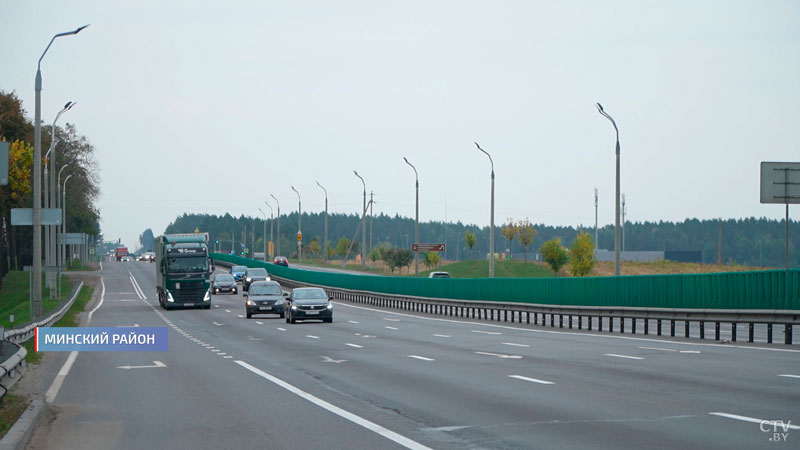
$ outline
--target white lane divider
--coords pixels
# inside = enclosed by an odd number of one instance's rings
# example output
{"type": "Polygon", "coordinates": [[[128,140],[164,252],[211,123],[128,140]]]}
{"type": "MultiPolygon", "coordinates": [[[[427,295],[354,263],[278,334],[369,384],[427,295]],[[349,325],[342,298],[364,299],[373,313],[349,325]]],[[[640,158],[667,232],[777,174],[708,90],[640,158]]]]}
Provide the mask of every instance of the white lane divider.
{"type": "Polygon", "coordinates": [[[500,335],[503,333],[499,332],[492,332],[477,330],[470,330],[471,332],[476,333],[492,335],[500,335]]]}
{"type": "Polygon", "coordinates": [[[519,347],[530,347],[530,345],[524,344],[513,343],[507,342],[503,342],[502,345],[514,346],[519,347]]]}
{"type": "Polygon", "coordinates": [[[220,306],[215,304],[214,307],[216,308],[220,308],[220,306]]]}
{"type": "Polygon", "coordinates": [[[368,420],[347,411],[323,400],[296,387],[253,366],[241,360],[235,360],[237,364],[257,375],[302,398],[343,418],[378,434],[406,448],[414,450],[430,450],[430,448],[368,420]]]}
{"type": "Polygon", "coordinates": [[[244,315],[236,315],[240,318],[244,318],[244,315]]]}
{"type": "Polygon", "coordinates": [[[263,322],[259,321],[255,321],[256,324],[263,325],[263,322]]]}
{"type": "Polygon", "coordinates": [[[425,361],[435,361],[435,359],[425,357],[416,355],[407,355],[408,357],[425,361]]]}
{"type": "Polygon", "coordinates": [[[349,323],[358,324],[359,322],[351,320],[348,321],[349,323]]]}
{"type": "Polygon", "coordinates": [[[613,354],[603,354],[606,356],[621,358],[638,360],[642,360],[645,358],[641,357],[629,356],[625,355],[613,354]]]}
{"type": "Polygon", "coordinates": [[[451,335],[435,334],[432,335],[435,337],[448,338],[452,337],[451,335]]]}
{"type": "Polygon", "coordinates": [[[654,347],[646,347],[640,346],[636,348],[648,350],[656,350],[670,352],[676,352],[679,350],[675,349],[673,349],[654,347]]]}
{"type": "Polygon", "coordinates": [[[522,356],[518,355],[511,355],[494,353],[486,352],[474,352],[475,354],[491,356],[497,357],[503,359],[522,359],[522,356]]]}
{"type": "Polygon", "coordinates": [[[119,366],[116,368],[125,369],[131,369],[152,368],[162,368],[167,367],[163,362],[159,361],[153,361],[154,365],[133,366],[127,365],[129,366],[119,366]]]}
{"type": "Polygon", "coordinates": [[[350,343],[346,343],[346,345],[351,347],[358,348],[363,348],[363,346],[355,344],[350,343]]]}
{"type": "Polygon", "coordinates": [[[384,320],[394,322],[398,322],[401,320],[397,319],[387,318],[381,318],[384,320]]]}
{"type": "Polygon", "coordinates": [[[286,331],[286,329],[284,328],[278,327],[277,329],[281,331],[286,331]]]}
{"type": "Polygon", "coordinates": [[[225,312],[230,313],[231,313],[231,311],[227,309],[225,309],[225,312]]]}
{"type": "Polygon", "coordinates": [[[386,329],[397,330],[398,330],[400,329],[396,327],[386,326],[385,327],[386,329]]]}
{"type": "Polygon", "coordinates": [[[780,374],[777,376],[781,377],[796,378],[800,379],[800,375],[786,374],[780,374]]]}
{"type": "Polygon", "coordinates": [[[307,338],[315,339],[319,339],[319,337],[318,336],[310,335],[306,335],[307,338]]]}
{"type": "MultiPolygon", "coordinates": [[[[64,364],[59,371],[50,387],[48,389],[45,396],[45,401],[48,403],[53,403],[63,383],[65,378],[68,374],[77,357],[80,352],[75,351],[71,351],[64,364]]],[[[89,313],[87,319],[87,325],[91,325],[91,320],[94,312],[98,310],[103,303],[106,289],[105,288],[104,279],[101,275],[101,289],[100,300],[96,306],[89,313]]]]}
{"type": "Polygon", "coordinates": [[[509,375],[510,378],[513,378],[525,381],[537,383],[542,384],[551,385],[555,383],[553,382],[548,381],[517,375],[509,375]]]}
{"type": "Polygon", "coordinates": [[[737,420],[754,423],[767,425],[771,429],[774,427],[784,429],[786,432],[789,429],[800,429],[800,426],[796,425],[791,425],[790,421],[785,422],[773,420],[767,420],[732,414],[721,412],[709,412],[709,415],[717,416],[737,420]]]}
{"type": "Polygon", "coordinates": [[[219,323],[215,321],[212,322],[212,323],[217,326],[221,326],[225,325],[223,323],[219,323]]]}

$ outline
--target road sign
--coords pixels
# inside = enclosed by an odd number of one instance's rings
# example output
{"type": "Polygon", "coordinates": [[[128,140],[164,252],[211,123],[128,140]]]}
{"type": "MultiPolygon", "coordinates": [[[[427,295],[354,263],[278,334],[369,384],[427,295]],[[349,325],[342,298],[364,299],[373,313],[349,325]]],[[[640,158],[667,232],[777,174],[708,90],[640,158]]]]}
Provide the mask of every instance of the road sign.
{"type": "Polygon", "coordinates": [[[9,142],[0,142],[0,185],[8,185],[9,169],[9,142]]]}
{"type": "Polygon", "coordinates": [[[800,203],[800,162],[761,162],[761,179],[760,202],[763,203],[786,204],[796,204],[800,203]]]}
{"type": "Polygon", "coordinates": [[[70,245],[81,245],[85,243],[84,233],[66,233],[65,240],[65,244],[70,245]]]}
{"type": "Polygon", "coordinates": [[[272,241],[269,241],[268,244],[268,252],[270,255],[274,254],[274,245],[272,241]]]}
{"type": "MultiPolygon", "coordinates": [[[[33,226],[33,208],[13,208],[11,211],[11,225],[20,226],[33,226]]],[[[61,225],[62,221],[62,210],[59,208],[41,208],[41,225],[61,225]]]]}
{"type": "Polygon", "coordinates": [[[297,233],[297,240],[298,242],[302,242],[302,233],[303,232],[299,231],[297,233]]]}
{"type": "Polygon", "coordinates": [[[445,252],[446,244],[412,244],[412,252],[429,252],[433,251],[438,252],[445,252]]]}

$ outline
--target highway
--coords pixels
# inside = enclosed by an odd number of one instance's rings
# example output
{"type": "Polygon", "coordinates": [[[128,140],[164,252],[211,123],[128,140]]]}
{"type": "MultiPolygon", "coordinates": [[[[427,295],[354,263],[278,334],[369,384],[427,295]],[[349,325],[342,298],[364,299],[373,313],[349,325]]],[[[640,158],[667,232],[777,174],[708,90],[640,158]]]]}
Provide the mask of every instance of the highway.
{"type": "Polygon", "coordinates": [[[104,301],[92,314],[91,326],[169,326],[169,352],[82,352],[69,367],[59,364],[47,397],[57,414],[48,428],[39,429],[37,449],[124,449],[163,448],[176,449],[265,448],[390,449],[394,448],[485,449],[795,448],[800,440],[800,349],[777,346],[724,345],[677,339],[600,334],[498,324],[394,312],[335,302],[333,324],[309,323],[290,325],[275,316],[258,316],[246,320],[242,295],[215,295],[211,310],[162,311],[156,303],[155,264],[106,262],[103,266],[104,301]],[[780,430],[780,423],[760,424],[760,420],[792,421],[787,430],[780,430]],[[786,442],[774,442],[773,425],[785,434],[786,442]]]}

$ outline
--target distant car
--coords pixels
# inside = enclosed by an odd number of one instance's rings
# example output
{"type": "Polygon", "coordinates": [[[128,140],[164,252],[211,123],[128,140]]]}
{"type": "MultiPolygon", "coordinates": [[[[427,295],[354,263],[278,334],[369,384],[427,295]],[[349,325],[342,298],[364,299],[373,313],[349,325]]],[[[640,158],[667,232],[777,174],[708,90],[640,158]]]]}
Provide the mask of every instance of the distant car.
{"type": "Polygon", "coordinates": [[[287,298],[285,306],[286,322],[293,324],[298,320],[320,320],[330,324],[333,320],[333,306],[330,302],[331,299],[322,288],[310,287],[306,288],[295,288],[287,298]]]}
{"type": "Polygon", "coordinates": [[[248,291],[249,287],[253,282],[258,281],[270,281],[269,273],[263,268],[248,268],[245,274],[242,278],[242,285],[243,291],[248,291]]]}
{"type": "Polygon", "coordinates": [[[254,281],[249,287],[249,292],[243,295],[246,299],[246,316],[248,319],[257,314],[277,314],[282,318],[286,317],[284,307],[285,302],[284,295],[279,284],[274,281],[254,281]]]}
{"type": "Polygon", "coordinates": [[[450,274],[447,272],[440,271],[438,272],[431,272],[428,277],[429,278],[451,278],[450,274]]]}
{"type": "Polygon", "coordinates": [[[212,279],[212,293],[217,294],[223,292],[229,292],[227,293],[237,294],[238,290],[238,286],[233,276],[229,274],[223,273],[219,273],[214,275],[212,279]]]}
{"type": "Polygon", "coordinates": [[[153,252],[145,252],[144,257],[147,261],[152,262],[156,261],[155,260],[155,253],[153,252]]]}
{"type": "Polygon", "coordinates": [[[288,267],[288,260],[286,257],[282,256],[277,256],[273,258],[273,263],[277,265],[282,265],[280,266],[288,267]]]}
{"type": "Polygon", "coordinates": [[[121,262],[129,262],[131,261],[131,257],[126,255],[127,256],[122,256],[120,259],[121,262]]]}
{"type": "Polygon", "coordinates": [[[232,266],[229,273],[234,277],[237,282],[242,280],[242,276],[246,273],[247,267],[245,266],[239,265],[235,265],[233,266],[232,266]]]}

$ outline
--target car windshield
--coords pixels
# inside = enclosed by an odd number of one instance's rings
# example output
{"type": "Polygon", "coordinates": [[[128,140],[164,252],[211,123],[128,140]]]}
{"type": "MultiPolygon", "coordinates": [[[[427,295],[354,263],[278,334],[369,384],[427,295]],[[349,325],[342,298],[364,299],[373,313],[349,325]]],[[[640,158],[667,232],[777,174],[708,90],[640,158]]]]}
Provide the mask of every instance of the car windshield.
{"type": "Polygon", "coordinates": [[[247,274],[252,277],[255,276],[259,276],[266,277],[267,273],[265,269],[252,269],[248,270],[247,274]]]}
{"type": "Polygon", "coordinates": [[[250,296],[263,295],[276,295],[278,296],[283,294],[279,286],[275,284],[271,284],[267,285],[255,285],[250,287],[250,296]]]}
{"type": "Polygon", "coordinates": [[[235,280],[234,279],[231,275],[227,274],[220,274],[215,277],[215,281],[226,282],[235,280]]]}
{"type": "Polygon", "coordinates": [[[299,290],[295,290],[292,295],[293,299],[297,300],[316,299],[327,299],[327,296],[324,290],[320,289],[303,289],[299,290]]]}
{"type": "Polygon", "coordinates": [[[168,271],[172,273],[204,272],[208,270],[208,261],[206,257],[174,257],[168,259],[168,271]]]}
{"type": "Polygon", "coordinates": [[[247,268],[244,266],[234,266],[231,268],[231,272],[237,273],[238,272],[245,272],[247,268]]]}

